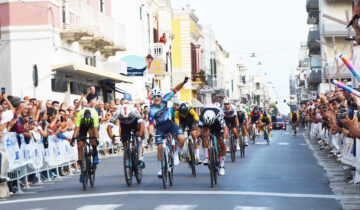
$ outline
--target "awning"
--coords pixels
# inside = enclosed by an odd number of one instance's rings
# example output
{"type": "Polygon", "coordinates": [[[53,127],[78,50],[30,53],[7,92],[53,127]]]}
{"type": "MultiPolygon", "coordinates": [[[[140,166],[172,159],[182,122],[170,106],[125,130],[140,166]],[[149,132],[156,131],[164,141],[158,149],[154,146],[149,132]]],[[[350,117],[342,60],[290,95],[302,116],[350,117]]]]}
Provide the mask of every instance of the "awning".
{"type": "Polygon", "coordinates": [[[86,76],[95,80],[112,80],[116,83],[124,82],[125,83],[133,83],[133,79],[129,77],[123,75],[108,71],[95,67],[87,65],[74,63],[69,63],[67,64],[57,65],[52,67],[52,71],[55,71],[65,73],[72,75],[86,76]]]}
{"type": "Polygon", "coordinates": [[[203,105],[197,98],[192,98],[191,100],[192,104],[192,107],[199,108],[204,107],[204,103],[203,105]]]}

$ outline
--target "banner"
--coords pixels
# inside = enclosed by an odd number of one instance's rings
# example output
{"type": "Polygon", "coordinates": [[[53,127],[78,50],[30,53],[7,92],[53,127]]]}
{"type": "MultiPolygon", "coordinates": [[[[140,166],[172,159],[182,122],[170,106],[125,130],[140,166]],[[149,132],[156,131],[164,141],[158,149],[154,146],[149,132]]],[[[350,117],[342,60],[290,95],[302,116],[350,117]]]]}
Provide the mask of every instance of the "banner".
{"type": "Polygon", "coordinates": [[[350,138],[344,137],[344,144],[342,152],[343,156],[341,160],[342,162],[343,163],[351,166],[355,166],[356,164],[356,160],[354,156],[354,146],[353,148],[354,143],[354,139],[350,138]]]}

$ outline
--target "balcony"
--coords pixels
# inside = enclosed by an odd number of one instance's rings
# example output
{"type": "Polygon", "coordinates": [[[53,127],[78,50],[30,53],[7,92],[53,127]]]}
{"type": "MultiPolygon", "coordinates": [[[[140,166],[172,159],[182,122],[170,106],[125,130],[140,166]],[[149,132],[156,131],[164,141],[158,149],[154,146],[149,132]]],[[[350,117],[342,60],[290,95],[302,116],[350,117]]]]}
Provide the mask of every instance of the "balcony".
{"type": "Polygon", "coordinates": [[[308,42],[309,54],[320,54],[320,44],[316,42],[316,40],[320,40],[320,32],[318,27],[312,27],[309,29],[308,38],[308,42]]]}
{"type": "MultiPolygon", "coordinates": [[[[321,69],[322,65],[322,64],[321,60],[316,59],[315,57],[311,57],[310,60],[310,68],[314,70],[321,69]]],[[[321,55],[318,55],[316,56],[321,57],[321,55]]]]}
{"type": "Polygon", "coordinates": [[[118,51],[122,51],[126,50],[125,26],[115,21],[111,18],[106,16],[92,7],[84,1],[70,0],[67,3],[69,8],[68,13],[69,18],[63,25],[61,32],[61,38],[69,43],[76,41],[84,48],[91,51],[100,51],[105,57],[113,55],[118,51]]]}
{"type": "Polygon", "coordinates": [[[160,58],[161,58],[165,61],[166,61],[166,57],[167,53],[169,50],[167,46],[162,43],[152,43],[150,46],[151,55],[155,58],[155,57],[160,58]]]}
{"type": "MultiPolygon", "coordinates": [[[[339,23],[329,20],[324,20],[323,27],[323,36],[326,37],[344,37],[348,36],[348,31],[345,26],[339,23]]],[[[352,29],[352,34],[356,34],[355,33],[352,29]]]]}
{"type": "Polygon", "coordinates": [[[306,3],[306,9],[308,13],[319,13],[319,0],[307,0],[306,3]]]}
{"type": "Polygon", "coordinates": [[[317,25],[319,22],[319,14],[315,15],[310,15],[309,13],[307,20],[307,24],[313,24],[317,25]]]}
{"type": "Polygon", "coordinates": [[[343,80],[344,79],[350,80],[352,76],[352,73],[347,69],[341,69],[339,73],[340,74],[336,74],[337,70],[335,66],[331,66],[329,65],[327,69],[328,70],[324,70],[324,75],[323,75],[325,79],[329,79],[329,73],[327,72],[330,72],[330,79],[334,79],[334,78],[343,80]],[[343,70],[345,71],[342,71],[343,70]]]}
{"type": "Polygon", "coordinates": [[[312,70],[309,76],[309,85],[311,85],[317,87],[319,83],[320,84],[322,80],[321,70],[312,70]]]}

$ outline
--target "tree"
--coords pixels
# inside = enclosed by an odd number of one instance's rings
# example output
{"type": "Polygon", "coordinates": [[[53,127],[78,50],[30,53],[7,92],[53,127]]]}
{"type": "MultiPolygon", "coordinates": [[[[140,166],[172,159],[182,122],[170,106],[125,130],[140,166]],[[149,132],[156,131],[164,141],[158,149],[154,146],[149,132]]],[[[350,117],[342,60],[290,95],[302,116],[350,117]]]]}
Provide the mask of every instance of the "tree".
{"type": "Polygon", "coordinates": [[[275,103],[272,103],[269,105],[270,109],[271,111],[272,109],[271,114],[273,114],[277,115],[279,112],[278,113],[278,109],[275,103]]]}

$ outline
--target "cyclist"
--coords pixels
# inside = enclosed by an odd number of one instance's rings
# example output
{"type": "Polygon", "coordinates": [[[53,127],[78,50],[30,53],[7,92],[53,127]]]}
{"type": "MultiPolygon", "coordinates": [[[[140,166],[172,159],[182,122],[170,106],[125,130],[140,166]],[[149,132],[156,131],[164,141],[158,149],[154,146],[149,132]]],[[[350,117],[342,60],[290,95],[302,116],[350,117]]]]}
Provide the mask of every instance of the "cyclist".
{"type": "Polygon", "coordinates": [[[174,106],[170,107],[171,118],[174,122],[175,118],[175,113],[176,111],[179,107],[179,103],[178,99],[174,98],[173,101],[173,105],[174,106]]]}
{"type": "Polygon", "coordinates": [[[240,127],[241,127],[244,139],[245,146],[248,146],[247,128],[248,122],[247,114],[246,110],[239,105],[238,107],[237,114],[239,122],[240,127]]]}
{"type": "Polygon", "coordinates": [[[293,109],[291,114],[290,115],[290,122],[292,127],[293,135],[294,137],[295,133],[295,131],[297,124],[298,126],[299,120],[299,115],[296,111],[296,109],[293,109]]]}
{"type": "Polygon", "coordinates": [[[118,119],[120,123],[119,128],[119,132],[124,148],[126,147],[126,143],[129,139],[131,135],[131,131],[137,131],[139,136],[139,139],[135,140],[137,141],[138,149],[138,155],[139,165],[143,164],[142,167],[144,168],[142,149],[143,140],[145,139],[145,123],[137,109],[134,106],[126,104],[124,105],[120,105],[110,121],[107,128],[107,132],[110,138],[113,138],[113,134],[112,129],[118,119]]]}
{"type": "Polygon", "coordinates": [[[265,130],[265,128],[267,128],[268,134],[268,140],[271,141],[271,118],[269,114],[265,111],[264,111],[262,116],[260,117],[261,127],[261,128],[265,130]]]}
{"type": "Polygon", "coordinates": [[[227,97],[225,97],[223,101],[224,107],[223,105],[222,109],[224,113],[224,119],[227,127],[232,130],[233,133],[235,137],[236,141],[235,140],[236,144],[237,150],[240,150],[239,143],[238,138],[239,140],[239,122],[237,114],[237,110],[235,106],[232,103],[231,105],[231,100],[227,97]]]}
{"type": "MultiPolygon", "coordinates": [[[[258,111],[258,107],[254,107],[253,111],[250,114],[251,121],[250,124],[250,129],[252,129],[254,123],[255,125],[256,123],[256,128],[259,129],[259,122],[261,115],[262,114],[258,111]]],[[[251,131],[254,132],[256,133],[256,131],[251,131]]]]}
{"type": "Polygon", "coordinates": [[[183,132],[187,126],[190,129],[193,142],[196,160],[196,162],[200,164],[201,163],[201,159],[199,157],[199,146],[197,142],[197,136],[198,138],[197,130],[199,121],[199,117],[193,108],[190,107],[184,103],[181,103],[178,109],[175,113],[175,123],[182,128],[183,132]]]}
{"type": "Polygon", "coordinates": [[[172,122],[170,110],[168,106],[168,101],[188,82],[188,77],[185,77],[184,81],[176,86],[171,92],[167,94],[162,97],[161,89],[157,88],[153,88],[150,92],[151,96],[153,100],[153,103],[150,108],[149,113],[149,133],[152,134],[154,130],[154,124],[156,121],[156,135],[158,135],[156,138],[157,150],[158,150],[157,154],[157,158],[159,165],[160,169],[158,173],[158,177],[162,179],[161,161],[162,139],[161,135],[165,135],[170,132],[177,137],[177,146],[174,155],[174,165],[179,165],[179,152],[180,148],[183,148],[185,139],[182,129],[177,126],[173,120],[172,122]]]}
{"type": "MultiPolygon", "coordinates": [[[[75,124],[75,128],[73,136],[72,144],[77,137],[87,137],[88,132],[90,137],[95,137],[99,139],[98,129],[99,125],[99,119],[98,114],[94,108],[85,108],[81,110],[77,113],[77,115],[75,124]]],[[[92,146],[93,150],[93,161],[94,165],[99,163],[98,157],[98,153],[97,149],[98,141],[91,138],[90,142],[92,146]]],[[[85,142],[82,140],[78,139],[77,141],[78,153],[78,162],[81,167],[82,167],[82,153],[85,142]]],[[[81,175],[80,178],[80,182],[82,182],[83,181],[81,175]]]]}
{"type": "Polygon", "coordinates": [[[219,175],[225,175],[225,161],[226,149],[225,144],[222,139],[221,132],[223,129],[223,139],[228,140],[228,129],[224,120],[224,114],[222,110],[214,105],[214,106],[210,105],[203,108],[201,112],[200,119],[201,122],[203,122],[201,133],[202,143],[203,148],[205,157],[204,160],[204,165],[208,165],[208,138],[210,134],[211,133],[216,136],[218,145],[220,145],[220,153],[221,159],[220,166],[219,175]]]}

